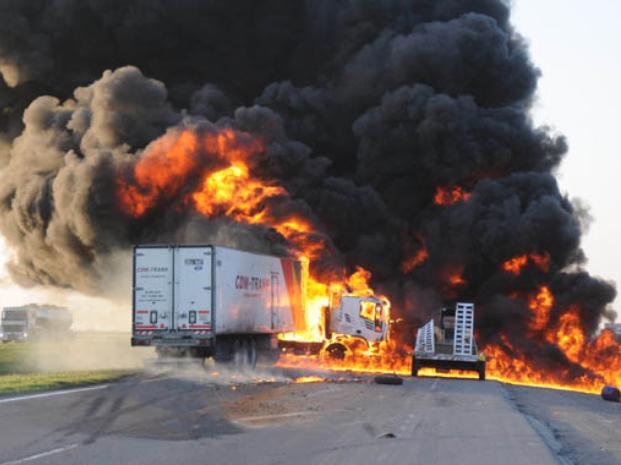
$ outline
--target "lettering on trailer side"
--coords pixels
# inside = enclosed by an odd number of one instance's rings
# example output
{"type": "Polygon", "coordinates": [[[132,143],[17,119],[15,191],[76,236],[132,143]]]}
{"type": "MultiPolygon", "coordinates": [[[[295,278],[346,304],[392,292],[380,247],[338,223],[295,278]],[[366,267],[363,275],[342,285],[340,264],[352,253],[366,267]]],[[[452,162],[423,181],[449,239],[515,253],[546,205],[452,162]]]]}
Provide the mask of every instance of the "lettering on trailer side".
{"type": "Polygon", "coordinates": [[[154,266],[150,266],[152,267],[137,267],[136,270],[137,273],[164,273],[168,272],[168,267],[154,266]]]}
{"type": "Polygon", "coordinates": [[[270,279],[251,276],[237,275],[235,281],[235,288],[241,290],[251,290],[255,291],[265,289],[270,287],[270,279]]]}

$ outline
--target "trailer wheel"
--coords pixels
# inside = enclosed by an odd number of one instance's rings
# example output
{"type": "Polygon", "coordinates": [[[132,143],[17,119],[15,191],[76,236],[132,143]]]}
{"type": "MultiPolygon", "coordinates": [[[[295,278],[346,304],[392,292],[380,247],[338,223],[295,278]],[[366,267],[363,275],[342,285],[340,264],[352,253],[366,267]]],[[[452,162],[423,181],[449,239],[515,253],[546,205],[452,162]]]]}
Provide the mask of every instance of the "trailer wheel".
{"type": "Polygon", "coordinates": [[[485,381],[486,377],[486,363],[484,362],[479,362],[478,364],[478,368],[479,380],[484,381],[485,381]]]}
{"type": "Polygon", "coordinates": [[[236,338],[233,344],[233,360],[235,367],[239,367],[243,366],[244,362],[247,357],[245,343],[236,338]]]}
{"type": "Polygon", "coordinates": [[[232,362],[234,358],[233,345],[230,340],[224,339],[217,342],[214,348],[214,352],[213,357],[215,362],[219,364],[227,364],[232,362]]]}
{"type": "Polygon", "coordinates": [[[257,354],[256,341],[252,337],[246,345],[246,361],[251,370],[255,369],[257,361],[257,354]]]}

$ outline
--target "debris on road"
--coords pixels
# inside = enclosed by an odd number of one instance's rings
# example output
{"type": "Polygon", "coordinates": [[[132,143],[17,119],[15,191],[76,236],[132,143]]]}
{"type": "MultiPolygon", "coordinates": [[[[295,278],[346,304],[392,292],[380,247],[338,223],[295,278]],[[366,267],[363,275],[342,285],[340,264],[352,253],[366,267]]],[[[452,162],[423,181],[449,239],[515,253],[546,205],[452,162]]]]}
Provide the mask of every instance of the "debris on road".
{"type": "Polygon", "coordinates": [[[392,385],[402,385],[404,380],[400,377],[395,375],[379,375],[374,378],[375,383],[379,384],[392,385]]]}
{"type": "Polygon", "coordinates": [[[604,387],[601,392],[601,396],[604,400],[616,402],[619,402],[621,398],[621,393],[619,389],[613,386],[607,385],[609,386],[604,386],[604,387]]]}

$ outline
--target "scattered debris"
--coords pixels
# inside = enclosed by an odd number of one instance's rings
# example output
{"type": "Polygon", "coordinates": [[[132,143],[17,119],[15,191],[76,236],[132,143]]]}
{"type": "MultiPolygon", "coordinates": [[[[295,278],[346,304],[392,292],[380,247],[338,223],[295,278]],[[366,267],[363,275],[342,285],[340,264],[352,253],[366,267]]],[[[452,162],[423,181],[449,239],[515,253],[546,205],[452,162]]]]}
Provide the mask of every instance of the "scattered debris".
{"type": "Polygon", "coordinates": [[[604,400],[616,402],[619,402],[621,398],[621,393],[619,389],[613,386],[608,385],[603,388],[601,392],[601,396],[604,400]]]}
{"type": "Polygon", "coordinates": [[[388,432],[390,433],[386,433],[378,437],[381,438],[396,438],[396,435],[394,433],[388,432]]]}
{"type": "Polygon", "coordinates": [[[374,378],[375,383],[379,384],[394,385],[402,385],[404,380],[400,377],[395,375],[379,375],[374,378]]]}

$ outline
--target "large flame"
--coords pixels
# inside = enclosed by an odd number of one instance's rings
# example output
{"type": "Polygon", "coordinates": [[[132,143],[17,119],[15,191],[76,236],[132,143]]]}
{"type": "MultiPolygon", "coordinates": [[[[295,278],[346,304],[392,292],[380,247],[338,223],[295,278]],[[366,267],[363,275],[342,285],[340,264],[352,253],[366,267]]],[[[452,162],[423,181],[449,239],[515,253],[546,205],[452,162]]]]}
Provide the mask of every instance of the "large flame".
{"type": "Polygon", "coordinates": [[[133,168],[133,178],[129,181],[120,176],[118,183],[118,192],[121,208],[127,214],[137,218],[147,214],[162,202],[182,198],[182,205],[192,205],[195,211],[209,217],[225,217],[235,221],[250,224],[261,224],[275,229],[289,242],[300,257],[317,258],[325,247],[322,238],[315,233],[315,228],[310,220],[292,214],[284,216],[275,214],[269,201],[279,197],[289,197],[288,191],[268,180],[259,179],[251,175],[251,162],[263,149],[263,145],[256,137],[227,128],[216,132],[197,133],[188,129],[167,134],[149,145],[133,168]]]}
{"type": "Polygon", "coordinates": [[[544,350],[545,343],[554,348],[569,361],[568,368],[563,369],[539,366],[537,358],[512,344],[505,335],[501,336],[501,344],[485,346],[485,353],[489,356],[488,369],[492,378],[517,384],[532,385],[594,393],[599,392],[605,384],[621,384],[621,346],[615,339],[611,330],[605,330],[594,339],[589,339],[581,326],[579,315],[579,306],[574,305],[563,311],[558,319],[553,321],[550,314],[555,304],[554,297],[548,286],[542,285],[538,293],[528,298],[528,306],[532,312],[529,324],[529,331],[538,333],[538,337],[533,337],[531,351],[544,350]]]}

